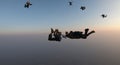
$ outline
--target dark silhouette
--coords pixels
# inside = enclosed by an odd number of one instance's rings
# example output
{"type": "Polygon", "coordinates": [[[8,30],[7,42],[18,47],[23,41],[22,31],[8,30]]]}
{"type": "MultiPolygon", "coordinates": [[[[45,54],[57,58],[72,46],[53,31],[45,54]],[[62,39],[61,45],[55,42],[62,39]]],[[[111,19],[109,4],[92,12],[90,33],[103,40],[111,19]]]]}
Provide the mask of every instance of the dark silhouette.
{"type": "Polygon", "coordinates": [[[62,37],[61,39],[61,31],[60,33],[58,29],[55,29],[55,32],[51,27],[51,32],[48,37],[48,40],[51,41],[61,41],[62,37]]]}
{"type": "Polygon", "coordinates": [[[106,18],[108,16],[104,14],[100,15],[104,18],[106,18]]]}
{"type": "Polygon", "coordinates": [[[72,1],[70,1],[69,3],[70,7],[72,5],[72,1]]]}
{"type": "Polygon", "coordinates": [[[87,29],[89,28],[85,29],[85,33],[83,35],[83,32],[79,31],[73,31],[75,32],[71,31],[68,33],[67,31],[65,34],[66,37],[72,39],[78,39],[83,38],[81,39],[85,39],[91,34],[96,32],[94,31],[92,31],[88,33],[89,29],[87,29]]]}
{"type": "Polygon", "coordinates": [[[81,10],[85,10],[87,8],[85,6],[81,6],[80,8],[81,10]]]}
{"type": "Polygon", "coordinates": [[[86,38],[93,33],[95,33],[95,31],[94,30],[89,32],[88,33],[89,29],[87,28],[86,28],[84,33],[80,31],[73,31],[75,32],[71,31],[68,33],[69,32],[65,32],[65,35],[62,35],[61,31],[60,33],[58,29],[55,29],[55,32],[51,27],[51,32],[48,37],[48,40],[51,41],[61,41],[63,36],[63,38],[77,39],[81,39],[80,38],[84,39],[88,39],[86,38]]]}
{"type": "Polygon", "coordinates": [[[29,2],[31,1],[27,1],[25,5],[24,6],[25,8],[29,8],[29,6],[33,5],[29,2]]]}

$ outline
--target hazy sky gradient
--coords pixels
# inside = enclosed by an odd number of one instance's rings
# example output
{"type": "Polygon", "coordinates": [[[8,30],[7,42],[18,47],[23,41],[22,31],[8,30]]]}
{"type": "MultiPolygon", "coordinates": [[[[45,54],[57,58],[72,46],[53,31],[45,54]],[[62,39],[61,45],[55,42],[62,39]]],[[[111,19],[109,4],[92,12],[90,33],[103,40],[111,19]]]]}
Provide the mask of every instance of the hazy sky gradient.
{"type": "Polygon", "coordinates": [[[120,4],[120,0],[114,0],[116,1],[110,0],[73,0],[73,6],[69,6],[68,3],[71,0],[31,0],[31,2],[33,5],[28,9],[24,8],[24,3],[25,5],[26,0],[9,0],[11,1],[5,0],[0,0],[0,33],[27,33],[40,33],[49,32],[49,30],[51,27],[54,28],[58,28],[62,31],[69,30],[77,30],[82,29],[88,27],[92,29],[98,29],[96,30],[103,29],[103,27],[106,31],[108,29],[115,30],[113,29],[119,30],[120,28],[120,7],[119,9],[120,4]],[[87,9],[85,11],[81,11],[79,7],[83,5],[86,6],[87,9]],[[108,15],[109,16],[105,19],[103,19],[100,15],[104,13],[108,15]]]}
{"type": "Polygon", "coordinates": [[[24,3],[25,5],[26,0],[0,0],[0,65],[120,65],[120,35],[120,0],[73,0],[73,6],[69,6],[68,3],[71,0],[31,0],[32,6],[28,9],[24,8],[24,3]],[[91,31],[95,29],[96,33],[91,35],[86,39],[64,39],[63,38],[61,42],[52,41],[48,41],[48,34],[50,31],[51,26],[53,28],[58,28],[63,33],[66,31],[75,30],[79,30],[83,31],[85,27],[89,27],[91,31]],[[87,6],[85,11],[81,11],[79,7],[83,5],[87,6]],[[100,16],[100,15],[104,13],[108,15],[108,17],[104,19],[100,16]]]}

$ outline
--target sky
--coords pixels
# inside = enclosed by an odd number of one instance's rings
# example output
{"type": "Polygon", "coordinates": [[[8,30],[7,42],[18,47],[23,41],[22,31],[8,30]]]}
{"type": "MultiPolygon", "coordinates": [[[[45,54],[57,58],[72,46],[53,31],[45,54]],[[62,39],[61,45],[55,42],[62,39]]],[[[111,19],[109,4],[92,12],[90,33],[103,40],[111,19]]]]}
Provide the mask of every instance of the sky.
{"type": "Polygon", "coordinates": [[[31,0],[31,2],[33,5],[28,8],[24,8],[24,5],[27,0],[0,0],[0,34],[5,34],[30,33],[48,33],[50,32],[50,28],[57,28],[61,30],[61,31],[78,30],[83,30],[84,28],[88,28],[98,30],[120,30],[120,7],[119,9],[120,4],[120,0],[114,0],[116,1],[110,0],[72,0],[73,4],[72,6],[69,6],[68,3],[70,0],[31,0]],[[108,17],[103,19],[100,15],[102,14],[107,14],[108,16],[108,17]],[[86,6],[86,10],[82,11],[81,9],[80,11],[80,6],[86,6]]]}
{"type": "Polygon", "coordinates": [[[25,65],[101,65],[120,65],[120,51],[119,53],[120,47],[120,0],[72,0],[73,4],[72,6],[69,6],[68,3],[71,0],[30,0],[33,5],[29,8],[24,8],[24,5],[27,0],[0,0],[0,53],[0,65],[20,65],[18,64],[25,65]],[[48,33],[50,33],[50,28],[56,29],[57,28],[64,34],[65,30],[66,31],[74,30],[72,31],[79,30],[84,31],[85,28],[90,28],[90,30],[95,30],[96,33],[91,35],[86,39],[64,39],[63,38],[61,42],[51,41],[47,41],[48,39],[48,33]],[[81,9],[80,11],[80,6],[86,6],[86,10],[82,11],[81,9]],[[102,19],[101,14],[107,14],[107,18],[103,18],[102,19]]]}

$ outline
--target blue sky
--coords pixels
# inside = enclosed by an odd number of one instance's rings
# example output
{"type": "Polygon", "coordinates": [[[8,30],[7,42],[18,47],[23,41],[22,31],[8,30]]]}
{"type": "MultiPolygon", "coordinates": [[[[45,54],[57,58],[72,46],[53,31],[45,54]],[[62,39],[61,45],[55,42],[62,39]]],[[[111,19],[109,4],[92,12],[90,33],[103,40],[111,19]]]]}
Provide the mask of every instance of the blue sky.
{"type": "Polygon", "coordinates": [[[21,33],[28,32],[26,33],[36,32],[41,33],[45,32],[49,32],[49,30],[51,27],[54,28],[58,28],[63,31],[68,30],[79,30],[77,29],[88,27],[94,29],[94,28],[98,28],[105,27],[106,29],[110,28],[115,29],[120,29],[120,25],[119,27],[120,21],[119,23],[120,19],[120,11],[119,4],[120,0],[114,0],[116,1],[110,0],[72,0],[73,1],[73,5],[71,6],[68,5],[68,3],[70,0],[31,0],[31,2],[33,5],[28,9],[24,8],[24,5],[27,0],[0,0],[0,33],[21,33]],[[99,16],[103,13],[104,13],[108,15],[109,16],[105,19],[103,19],[99,16]],[[85,11],[81,11],[79,7],[83,5],[86,6],[87,9],[85,11]]]}

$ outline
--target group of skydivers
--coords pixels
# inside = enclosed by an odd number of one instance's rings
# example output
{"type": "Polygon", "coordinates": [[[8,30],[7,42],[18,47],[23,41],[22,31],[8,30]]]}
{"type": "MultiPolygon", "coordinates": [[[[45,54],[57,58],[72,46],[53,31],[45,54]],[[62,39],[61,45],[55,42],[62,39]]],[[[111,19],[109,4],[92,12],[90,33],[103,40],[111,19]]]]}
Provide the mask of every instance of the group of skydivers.
{"type": "Polygon", "coordinates": [[[94,30],[89,32],[89,30],[90,29],[86,28],[84,33],[80,31],[75,31],[65,32],[65,35],[64,35],[57,29],[53,30],[51,27],[51,32],[48,37],[48,40],[51,41],[61,41],[62,37],[63,38],[67,39],[65,38],[73,39],[87,39],[87,37],[91,34],[96,32],[94,30]]]}
{"type": "MultiPolygon", "coordinates": [[[[30,0],[29,0],[25,3],[24,7],[27,8],[29,8],[32,4],[31,5],[30,0]]],[[[85,6],[81,6],[80,8],[81,10],[85,10],[87,8],[85,6]]],[[[105,14],[100,15],[104,18],[106,18],[108,16],[105,14]]],[[[72,1],[70,1],[68,2],[71,7],[72,5],[72,1]]]]}
{"type": "MultiPolygon", "coordinates": [[[[63,38],[67,39],[65,38],[73,39],[82,39],[80,38],[84,39],[88,39],[86,38],[91,34],[96,32],[94,30],[89,32],[88,33],[89,29],[87,28],[86,28],[84,33],[80,31],[75,31],[65,32],[65,35],[64,35],[57,29],[53,30],[51,27],[51,32],[48,37],[48,40],[51,41],[61,41],[62,37],[63,38]]],[[[32,4],[31,5],[30,0],[29,0],[25,3],[24,7],[27,8],[29,8],[32,4]]],[[[85,6],[81,6],[80,8],[81,10],[85,10],[87,8],[85,6]]],[[[105,18],[108,16],[105,14],[100,15],[104,18],[105,18]]],[[[69,1],[68,3],[71,7],[72,5],[72,1],[69,1]]]]}
{"type": "MultiPolygon", "coordinates": [[[[87,8],[85,6],[81,6],[80,8],[81,10],[85,10],[87,8]]],[[[104,18],[106,18],[108,16],[105,14],[100,15],[104,18]]],[[[69,5],[72,6],[72,1],[69,1],[69,5]]]]}
{"type": "MultiPolygon", "coordinates": [[[[81,10],[85,10],[87,8],[85,6],[81,6],[80,8],[81,10]]],[[[68,2],[71,7],[72,5],[72,1],[70,1],[68,2]]]]}

